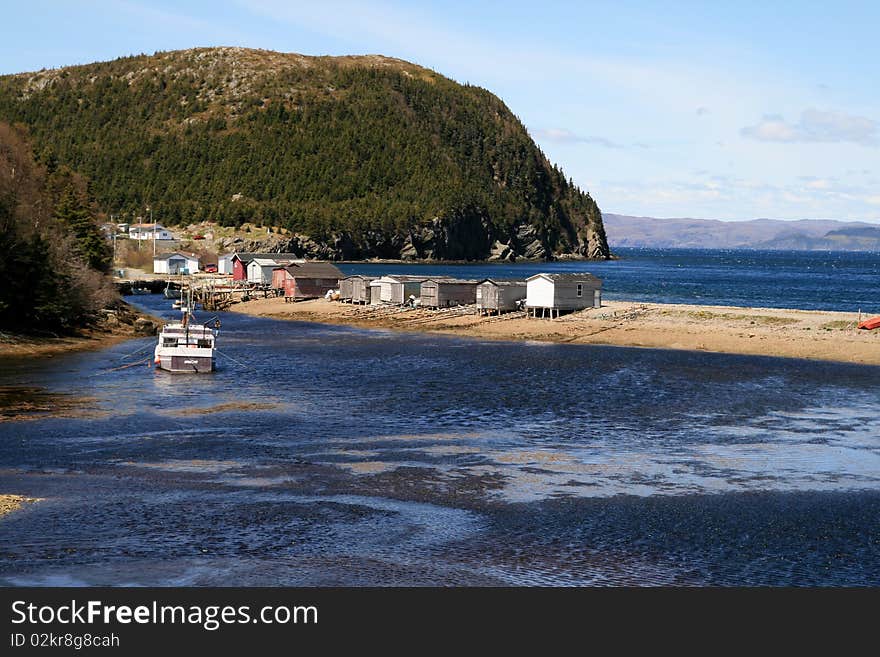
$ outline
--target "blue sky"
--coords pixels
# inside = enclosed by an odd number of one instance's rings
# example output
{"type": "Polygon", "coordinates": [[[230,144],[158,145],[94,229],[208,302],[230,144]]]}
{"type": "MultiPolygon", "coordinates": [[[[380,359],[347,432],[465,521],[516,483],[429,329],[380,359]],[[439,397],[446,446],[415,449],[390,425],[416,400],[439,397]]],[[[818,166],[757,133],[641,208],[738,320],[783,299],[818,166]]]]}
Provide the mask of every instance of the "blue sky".
{"type": "Polygon", "coordinates": [[[0,74],[112,59],[124,55],[200,46],[235,45],[317,55],[378,53],[403,58],[493,91],[518,115],[548,156],[595,197],[605,212],[659,216],[727,219],[774,218],[831,218],[880,222],[880,86],[878,82],[880,2],[552,2],[394,2],[290,2],[267,0],[193,2],[157,0],[32,0],[7,6],[1,31],[0,74]]]}

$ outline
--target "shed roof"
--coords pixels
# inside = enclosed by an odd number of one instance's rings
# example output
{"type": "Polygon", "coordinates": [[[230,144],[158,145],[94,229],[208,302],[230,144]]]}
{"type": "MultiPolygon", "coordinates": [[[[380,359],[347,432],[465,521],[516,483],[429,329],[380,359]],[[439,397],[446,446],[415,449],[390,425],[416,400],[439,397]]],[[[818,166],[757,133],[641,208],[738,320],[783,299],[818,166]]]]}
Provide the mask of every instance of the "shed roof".
{"type": "Polygon", "coordinates": [[[174,257],[179,257],[187,259],[193,259],[198,260],[200,259],[198,255],[193,253],[181,252],[170,252],[172,253],[159,254],[154,256],[154,261],[159,260],[168,260],[174,257]]]}
{"type": "Polygon", "coordinates": [[[430,279],[424,276],[402,275],[385,275],[377,279],[383,282],[400,283],[412,283],[416,282],[420,283],[430,279]]]}
{"type": "Polygon", "coordinates": [[[334,265],[328,262],[304,262],[302,263],[295,263],[285,267],[286,271],[294,278],[318,278],[337,279],[344,278],[344,274],[334,265]]]}
{"type": "Polygon", "coordinates": [[[568,282],[572,283],[585,282],[593,282],[602,283],[601,279],[587,272],[581,273],[541,273],[531,276],[525,280],[530,281],[539,278],[543,278],[555,282],[568,282]]]}
{"type": "Polygon", "coordinates": [[[273,259],[263,258],[258,258],[254,257],[249,264],[255,264],[260,267],[277,266],[281,263],[273,259]]]}
{"type": "Polygon", "coordinates": [[[498,286],[522,286],[526,285],[526,280],[516,280],[506,279],[500,280],[487,278],[480,281],[479,284],[483,284],[488,283],[498,286]]]}
{"type": "Polygon", "coordinates": [[[480,283],[480,281],[475,279],[458,279],[446,277],[434,277],[423,281],[426,282],[432,282],[440,284],[466,284],[475,285],[480,283]]]}
{"type": "Polygon", "coordinates": [[[235,252],[228,255],[233,259],[237,257],[243,264],[247,264],[255,259],[270,259],[276,261],[292,262],[295,261],[303,261],[300,255],[291,253],[265,253],[243,252],[235,252]]]}

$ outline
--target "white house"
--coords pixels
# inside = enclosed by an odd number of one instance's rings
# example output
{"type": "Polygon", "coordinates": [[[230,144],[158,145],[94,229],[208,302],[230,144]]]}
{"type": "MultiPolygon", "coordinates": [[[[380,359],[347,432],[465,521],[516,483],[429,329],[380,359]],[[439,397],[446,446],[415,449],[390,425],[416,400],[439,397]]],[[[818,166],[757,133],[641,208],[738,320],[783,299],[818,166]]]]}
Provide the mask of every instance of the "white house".
{"type": "Polygon", "coordinates": [[[561,311],[570,311],[601,307],[601,280],[589,273],[569,273],[551,274],[541,273],[526,279],[526,297],[525,306],[530,315],[537,316],[539,309],[543,318],[549,309],[549,317],[559,316],[561,311]]]}
{"type": "Polygon", "coordinates": [[[129,238],[137,240],[174,240],[174,236],[170,231],[158,224],[148,224],[140,223],[129,225],[129,238]]]}
{"type": "Polygon", "coordinates": [[[200,269],[200,264],[199,257],[195,254],[179,252],[156,255],[153,260],[153,265],[154,273],[159,274],[192,274],[197,273],[200,269]]]}

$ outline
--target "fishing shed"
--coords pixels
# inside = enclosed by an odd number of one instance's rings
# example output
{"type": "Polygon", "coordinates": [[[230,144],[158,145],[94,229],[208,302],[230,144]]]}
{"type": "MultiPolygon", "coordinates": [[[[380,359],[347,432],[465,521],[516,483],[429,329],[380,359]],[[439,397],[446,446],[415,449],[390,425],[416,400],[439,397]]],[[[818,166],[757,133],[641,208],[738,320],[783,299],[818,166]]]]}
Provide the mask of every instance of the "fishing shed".
{"type": "Polygon", "coordinates": [[[422,307],[439,308],[471,304],[475,303],[477,285],[479,281],[447,278],[436,278],[424,281],[421,285],[420,292],[420,303],[422,307]]]}
{"type": "Polygon", "coordinates": [[[304,262],[276,268],[273,272],[273,287],[277,289],[283,289],[285,300],[297,300],[323,297],[328,291],[336,289],[343,274],[336,266],[328,262],[304,262]]]}
{"type": "Polygon", "coordinates": [[[247,279],[249,283],[264,284],[268,284],[272,283],[274,270],[282,264],[274,259],[258,257],[256,257],[247,264],[247,279]]]}
{"type": "MultiPolygon", "coordinates": [[[[295,262],[305,262],[298,255],[289,253],[255,253],[237,252],[230,255],[231,267],[231,272],[233,275],[233,280],[239,281],[250,280],[248,274],[248,268],[251,262],[256,258],[275,261],[275,267],[288,264],[295,262]]],[[[271,281],[271,269],[268,274],[269,282],[271,281]]]]}
{"type": "Polygon", "coordinates": [[[478,313],[495,314],[516,310],[518,303],[526,298],[527,284],[525,280],[499,280],[485,279],[476,286],[476,304],[478,313]]]}
{"type": "Polygon", "coordinates": [[[169,274],[173,275],[184,274],[193,274],[198,272],[200,263],[199,256],[195,254],[180,252],[175,252],[154,256],[153,261],[153,269],[155,274],[169,274]]]}
{"type": "Polygon", "coordinates": [[[425,279],[424,277],[402,275],[398,276],[384,276],[373,282],[378,282],[380,289],[380,302],[402,305],[411,296],[419,299],[421,292],[421,286],[425,279]]]}
{"type": "Polygon", "coordinates": [[[233,274],[233,270],[232,259],[235,254],[226,254],[218,257],[218,274],[233,274]]]}
{"type": "Polygon", "coordinates": [[[370,302],[370,284],[375,277],[360,275],[351,275],[339,281],[340,297],[341,300],[353,303],[365,304],[370,302]]]}
{"type": "Polygon", "coordinates": [[[540,310],[540,317],[557,317],[563,312],[568,312],[590,308],[601,308],[601,280],[589,273],[542,273],[530,277],[526,280],[527,290],[525,307],[530,316],[537,317],[540,310]]]}
{"type": "Polygon", "coordinates": [[[377,305],[382,303],[381,298],[381,286],[380,279],[375,279],[369,282],[369,305],[377,305]]]}

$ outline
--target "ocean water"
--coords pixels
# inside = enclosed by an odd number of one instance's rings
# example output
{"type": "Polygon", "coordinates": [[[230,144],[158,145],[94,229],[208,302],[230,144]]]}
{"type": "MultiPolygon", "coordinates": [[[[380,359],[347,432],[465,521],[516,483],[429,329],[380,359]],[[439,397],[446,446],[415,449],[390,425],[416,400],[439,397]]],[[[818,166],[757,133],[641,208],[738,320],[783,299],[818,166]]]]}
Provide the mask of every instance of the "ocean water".
{"type": "Polygon", "coordinates": [[[859,310],[880,314],[880,253],[667,249],[663,250],[622,248],[614,250],[619,260],[594,262],[572,261],[550,263],[410,264],[352,263],[339,266],[345,273],[446,275],[463,278],[525,278],[540,272],[591,272],[603,279],[606,298],[650,302],[846,311],[855,313],[859,310]]]}
{"type": "MultiPolygon", "coordinates": [[[[0,492],[28,495],[43,500],[0,520],[0,585],[151,585],[880,585],[880,368],[769,358],[607,347],[493,342],[337,327],[223,314],[218,372],[208,376],[169,375],[138,363],[153,348],[152,338],[133,340],[102,351],[0,363],[0,386],[24,386],[67,401],[63,416],[0,423],[0,492]]],[[[157,295],[132,298],[152,311],[171,317],[170,302],[157,295]]]]}

